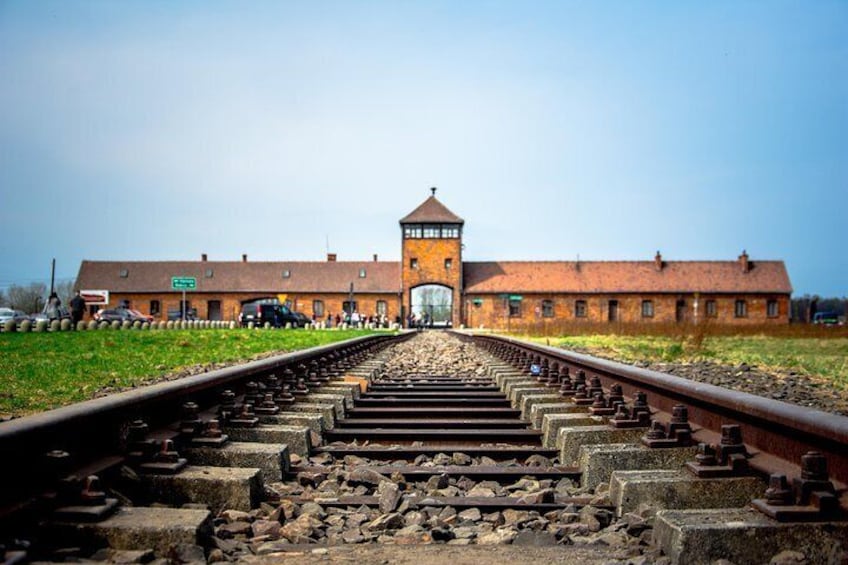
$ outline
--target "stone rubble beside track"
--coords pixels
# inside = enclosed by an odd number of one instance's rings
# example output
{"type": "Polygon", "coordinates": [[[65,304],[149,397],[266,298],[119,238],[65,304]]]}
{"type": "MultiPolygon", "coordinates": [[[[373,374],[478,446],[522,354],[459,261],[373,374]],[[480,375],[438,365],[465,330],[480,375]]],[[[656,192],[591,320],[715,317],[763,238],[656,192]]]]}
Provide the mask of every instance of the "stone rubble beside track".
{"type": "MultiPolygon", "coordinates": [[[[821,377],[791,372],[771,371],[745,363],[734,365],[728,365],[707,361],[699,361],[687,363],[636,361],[629,364],[637,367],[672,375],[694,381],[717,386],[835,414],[848,416],[848,391],[821,377]]],[[[619,360],[595,351],[576,347],[572,351],[615,361],[619,360]]]]}

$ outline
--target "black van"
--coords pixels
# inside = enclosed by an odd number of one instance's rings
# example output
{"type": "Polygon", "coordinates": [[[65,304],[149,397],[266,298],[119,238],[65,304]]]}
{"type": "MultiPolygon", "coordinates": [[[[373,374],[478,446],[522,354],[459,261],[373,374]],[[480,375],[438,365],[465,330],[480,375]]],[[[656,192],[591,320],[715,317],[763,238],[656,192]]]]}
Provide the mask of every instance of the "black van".
{"type": "Polygon", "coordinates": [[[243,305],[239,316],[240,326],[247,327],[250,322],[257,326],[263,326],[266,322],[271,324],[272,327],[284,327],[289,323],[294,327],[299,327],[299,321],[297,317],[287,306],[278,304],[259,302],[251,302],[243,305]]]}

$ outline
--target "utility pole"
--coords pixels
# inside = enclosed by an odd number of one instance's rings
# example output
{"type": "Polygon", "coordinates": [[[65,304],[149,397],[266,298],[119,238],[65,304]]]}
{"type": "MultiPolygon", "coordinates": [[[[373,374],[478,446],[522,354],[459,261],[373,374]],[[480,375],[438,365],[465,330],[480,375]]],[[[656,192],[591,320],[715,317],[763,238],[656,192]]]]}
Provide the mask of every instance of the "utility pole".
{"type": "Polygon", "coordinates": [[[55,265],[56,261],[54,257],[52,260],[51,273],[50,292],[50,296],[52,296],[55,290],[55,265]]]}

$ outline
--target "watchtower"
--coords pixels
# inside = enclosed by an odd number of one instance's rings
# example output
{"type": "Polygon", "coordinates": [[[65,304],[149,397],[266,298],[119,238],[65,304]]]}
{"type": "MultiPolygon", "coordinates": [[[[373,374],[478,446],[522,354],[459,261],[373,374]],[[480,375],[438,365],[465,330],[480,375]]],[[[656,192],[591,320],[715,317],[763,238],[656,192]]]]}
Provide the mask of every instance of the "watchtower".
{"type": "Polygon", "coordinates": [[[435,195],[437,189],[433,187],[431,196],[409,214],[400,220],[402,235],[402,289],[401,310],[406,318],[411,312],[420,317],[425,316],[435,326],[450,324],[457,327],[460,322],[460,315],[462,284],[462,232],[464,221],[441,203],[435,195]]]}

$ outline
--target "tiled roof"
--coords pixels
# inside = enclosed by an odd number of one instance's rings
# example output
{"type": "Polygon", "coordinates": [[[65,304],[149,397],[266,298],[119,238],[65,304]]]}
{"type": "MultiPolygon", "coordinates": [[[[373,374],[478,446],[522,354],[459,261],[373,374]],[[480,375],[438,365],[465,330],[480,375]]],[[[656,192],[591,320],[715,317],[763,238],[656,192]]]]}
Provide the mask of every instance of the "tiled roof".
{"type": "Polygon", "coordinates": [[[401,224],[414,223],[454,223],[463,224],[464,220],[455,214],[446,207],[433,195],[428,198],[414,210],[400,221],[401,224]]]}
{"type": "Polygon", "coordinates": [[[347,293],[352,281],[356,292],[395,293],[400,291],[400,263],[383,261],[341,262],[231,262],[209,261],[82,261],[76,285],[81,289],[102,289],[114,292],[171,292],[171,276],[187,276],[197,278],[197,292],[286,292],[347,293]],[[360,278],[360,269],[365,269],[365,278],[360,278]],[[206,277],[206,270],[212,270],[212,277],[206,277]],[[283,271],[288,271],[290,276],[283,278],[283,271]],[[127,273],[127,277],[120,277],[123,270],[127,273]]]}
{"type": "Polygon", "coordinates": [[[653,261],[566,262],[496,261],[492,262],[463,262],[464,291],[468,293],[547,292],[582,293],[648,293],[685,292],[726,293],[752,292],[791,293],[792,289],[783,261],[750,261],[750,270],[746,274],[738,261],[664,261],[662,270],[658,270],[653,261]]]}

